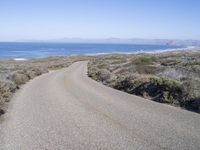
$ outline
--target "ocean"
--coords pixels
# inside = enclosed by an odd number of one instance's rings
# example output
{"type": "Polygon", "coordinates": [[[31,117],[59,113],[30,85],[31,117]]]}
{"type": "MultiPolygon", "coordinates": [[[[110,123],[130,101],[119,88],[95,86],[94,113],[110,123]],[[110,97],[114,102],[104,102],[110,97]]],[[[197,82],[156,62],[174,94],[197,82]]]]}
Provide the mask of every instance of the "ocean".
{"type": "Polygon", "coordinates": [[[62,56],[83,55],[91,55],[110,54],[114,54],[112,53],[121,54],[125,54],[144,53],[153,53],[169,51],[181,49],[186,48],[182,46],[159,45],[148,45],[126,44],[93,44],[69,43],[31,43],[23,42],[25,43],[19,42],[0,42],[0,59],[12,59],[21,60],[35,58],[42,58],[52,56],[62,56]]]}

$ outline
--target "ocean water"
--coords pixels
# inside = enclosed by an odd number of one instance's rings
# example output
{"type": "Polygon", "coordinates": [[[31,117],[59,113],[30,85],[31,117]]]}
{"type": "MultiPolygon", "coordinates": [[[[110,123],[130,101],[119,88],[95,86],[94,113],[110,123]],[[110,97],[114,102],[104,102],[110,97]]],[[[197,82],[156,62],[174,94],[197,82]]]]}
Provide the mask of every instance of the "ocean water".
{"type": "Polygon", "coordinates": [[[52,56],[61,56],[82,55],[96,55],[101,54],[122,53],[126,54],[139,53],[150,53],[161,52],[179,49],[183,49],[185,47],[181,46],[157,45],[147,45],[125,44],[78,44],[72,43],[74,44],[66,43],[24,43],[4,42],[0,42],[0,59],[12,58],[13,59],[20,60],[34,58],[42,58],[52,56]]]}

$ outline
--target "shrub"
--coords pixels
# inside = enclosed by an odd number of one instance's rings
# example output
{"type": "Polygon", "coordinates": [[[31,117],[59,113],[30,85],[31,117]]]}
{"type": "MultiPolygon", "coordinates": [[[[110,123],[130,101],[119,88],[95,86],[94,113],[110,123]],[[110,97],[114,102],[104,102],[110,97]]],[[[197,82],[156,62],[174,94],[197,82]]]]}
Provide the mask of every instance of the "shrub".
{"type": "Polygon", "coordinates": [[[119,59],[121,60],[116,60],[111,62],[112,65],[120,64],[128,62],[124,59],[119,59]]]}
{"type": "Polygon", "coordinates": [[[124,91],[128,93],[137,95],[145,97],[148,97],[153,100],[156,101],[164,103],[177,103],[177,101],[181,100],[183,91],[182,91],[181,87],[181,83],[180,83],[177,81],[166,78],[161,78],[153,76],[138,76],[136,77],[130,77],[122,79],[116,82],[116,83],[114,86],[116,89],[124,91]]]}
{"type": "Polygon", "coordinates": [[[93,68],[89,68],[91,69],[88,69],[88,76],[94,79],[95,80],[103,82],[106,82],[111,79],[111,74],[108,70],[104,69],[101,70],[93,68]]]}
{"type": "Polygon", "coordinates": [[[107,85],[126,92],[132,94],[138,95],[144,97],[163,103],[167,103],[180,106],[195,111],[200,110],[200,93],[199,95],[200,87],[200,63],[199,59],[200,57],[199,53],[179,53],[175,53],[154,55],[130,55],[124,56],[120,55],[108,56],[94,58],[89,64],[90,70],[88,74],[95,80],[100,81],[107,85]],[[116,78],[112,78],[113,75],[116,78]]]}
{"type": "Polygon", "coordinates": [[[1,105],[5,103],[7,101],[9,101],[12,94],[13,93],[16,91],[17,87],[13,82],[5,80],[4,81],[0,80],[0,103],[1,105]]]}
{"type": "Polygon", "coordinates": [[[0,73],[5,72],[9,69],[2,67],[0,67],[0,68],[0,73]]]}
{"type": "Polygon", "coordinates": [[[36,68],[32,68],[26,69],[25,74],[30,78],[28,79],[33,79],[35,77],[44,74],[42,73],[46,73],[49,71],[45,68],[41,68],[35,67],[36,68]]]}
{"type": "Polygon", "coordinates": [[[137,65],[135,66],[137,73],[142,74],[150,74],[154,75],[161,72],[161,71],[165,69],[160,66],[150,65],[137,65]]]}
{"type": "Polygon", "coordinates": [[[172,68],[170,67],[169,69],[169,67],[167,68],[163,71],[159,73],[159,76],[170,78],[178,80],[182,80],[180,79],[185,78],[186,74],[187,73],[185,73],[181,70],[180,69],[172,68]]]}
{"type": "Polygon", "coordinates": [[[8,79],[12,81],[17,85],[18,85],[18,86],[26,83],[29,79],[29,77],[24,73],[16,71],[17,72],[12,73],[10,76],[9,75],[7,79],[8,79]]]}
{"type": "Polygon", "coordinates": [[[47,72],[48,70],[44,68],[41,68],[36,67],[32,68],[29,68],[21,70],[16,71],[14,72],[10,75],[9,75],[7,79],[8,79],[12,81],[17,85],[20,85],[24,84],[31,79],[33,79],[35,77],[47,72]]]}
{"type": "Polygon", "coordinates": [[[200,65],[200,61],[194,60],[196,61],[189,61],[184,63],[183,66],[194,66],[198,65],[199,66],[200,65]]]}
{"type": "Polygon", "coordinates": [[[141,56],[136,58],[135,58],[131,60],[131,64],[138,65],[148,65],[152,64],[157,61],[157,58],[152,56],[151,57],[149,56],[144,57],[146,56],[141,56]]]}
{"type": "Polygon", "coordinates": [[[166,66],[174,66],[180,63],[180,61],[175,59],[165,59],[161,61],[161,65],[166,66]]]}

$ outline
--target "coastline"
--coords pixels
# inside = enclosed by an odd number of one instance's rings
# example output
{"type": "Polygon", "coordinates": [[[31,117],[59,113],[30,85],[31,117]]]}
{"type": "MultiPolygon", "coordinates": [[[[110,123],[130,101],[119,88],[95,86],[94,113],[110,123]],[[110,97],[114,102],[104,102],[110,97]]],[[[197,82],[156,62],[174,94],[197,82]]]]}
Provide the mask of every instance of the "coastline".
{"type": "MultiPolygon", "coordinates": [[[[3,108],[4,113],[6,110],[3,106],[3,104],[8,103],[12,97],[13,93],[15,93],[20,87],[20,86],[24,84],[35,77],[47,72],[51,70],[54,70],[68,67],[70,65],[74,62],[82,60],[90,60],[90,62],[95,61],[104,60],[104,59],[109,60],[109,58],[120,58],[118,62],[114,62],[110,61],[109,64],[115,63],[120,65],[121,58],[124,59],[130,60],[135,57],[147,57],[153,57],[161,57],[159,56],[169,58],[178,56],[184,56],[186,60],[188,56],[189,59],[189,55],[193,55],[196,56],[200,55],[200,52],[198,47],[193,48],[189,47],[191,48],[175,50],[171,51],[167,51],[159,53],[148,53],[126,54],[112,54],[88,56],[80,56],[82,55],[74,56],[57,56],[51,57],[30,59],[26,59],[18,58],[17,60],[11,59],[0,59],[0,81],[2,81],[0,89],[0,92],[9,91],[9,92],[5,94],[5,98],[1,97],[0,98],[1,102],[0,109],[3,108]]],[[[101,82],[106,83],[106,79],[101,81],[101,82]]],[[[121,68],[123,69],[123,60],[121,68]]],[[[127,74],[131,74],[128,71],[127,74]]],[[[174,61],[173,59],[172,62],[174,61]]],[[[170,66],[165,66],[168,67],[170,66]]]]}
{"type": "Polygon", "coordinates": [[[84,56],[94,56],[109,55],[125,55],[140,54],[157,54],[162,53],[175,52],[190,51],[200,50],[200,47],[193,46],[190,46],[183,48],[167,49],[153,50],[149,51],[139,50],[136,52],[119,52],[119,51],[108,53],[94,53],[84,54],[84,56]]]}
{"type": "Polygon", "coordinates": [[[40,59],[48,57],[59,56],[63,56],[65,57],[81,55],[88,56],[92,56],[106,54],[128,54],[147,53],[156,53],[166,51],[172,51],[182,49],[187,49],[187,47],[186,46],[176,45],[168,45],[138,44],[108,44],[110,43],[105,44],[85,43],[86,44],[72,43],[73,44],[67,43],[0,43],[0,52],[1,50],[0,58],[7,59],[11,58],[14,59],[18,60],[29,59],[38,58],[40,59]]]}
{"type": "MultiPolygon", "coordinates": [[[[52,57],[72,57],[87,56],[85,57],[90,56],[88,57],[92,56],[96,56],[109,55],[126,55],[143,54],[156,54],[169,53],[173,52],[171,53],[182,52],[194,52],[200,50],[200,47],[192,46],[188,46],[184,48],[167,49],[153,50],[149,51],[139,50],[135,52],[126,52],[114,51],[109,53],[103,52],[105,53],[94,53],[78,54],[64,55],[56,56],[58,55],[52,56],[41,57],[31,58],[25,58],[27,57],[22,58],[16,57],[18,58],[11,58],[12,60],[19,61],[28,61],[34,59],[46,59],[52,57]]],[[[1,58],[0,60],[3,60],[8,58],[1,58]]]]}

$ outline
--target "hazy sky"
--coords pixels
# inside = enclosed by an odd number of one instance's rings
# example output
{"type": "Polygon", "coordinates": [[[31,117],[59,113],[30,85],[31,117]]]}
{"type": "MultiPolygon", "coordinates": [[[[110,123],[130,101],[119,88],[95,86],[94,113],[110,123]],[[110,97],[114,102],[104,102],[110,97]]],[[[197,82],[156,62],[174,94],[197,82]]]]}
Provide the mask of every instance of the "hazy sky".
{"type": "Polygon", "coordinates": [[[156,38],[191,39],[200,39],[200,0],[0,0],[0,40],[3,41],[7,40],[42,39],[56,39],[68,37],[69,38],[73,37],[90,38],[108,38],[112,37],[125,38],[156,38]]]}

